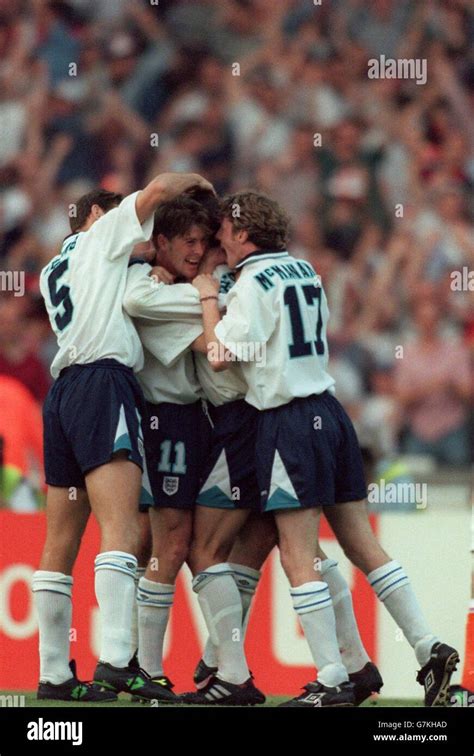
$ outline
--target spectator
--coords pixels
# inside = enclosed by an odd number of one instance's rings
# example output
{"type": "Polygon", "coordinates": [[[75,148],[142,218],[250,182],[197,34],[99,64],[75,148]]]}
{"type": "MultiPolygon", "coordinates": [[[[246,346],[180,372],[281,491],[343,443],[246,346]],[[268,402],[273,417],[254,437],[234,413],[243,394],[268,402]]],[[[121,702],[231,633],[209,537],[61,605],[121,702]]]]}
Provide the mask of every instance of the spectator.
{"type": "Polygon", "coordinates": [[[38,402],[43,402],[49,388],[50,382],[46,371],[38,356],[30,351],[27,339],[27,322],[24,311],[24,304],[20,299],[12,296],[0,303],[0,375],[7,376],[16,379],[24,385],[38,402]]]}
{"type": "Polygon", "coordinates": [[[464,345],[441,339],[439,335],[439,310],[434,302],[422,301],[415,308],[415,322],[418,329],[418,337],[413,344],[407,347],[398,367],[396,381],[398,397],[406,424],[406,434],[403,445],[405,452],[413,454],[427,454],[433,456],[438,462],[453,465],[462,465],[469,463],[468,409],[471,393],[471,378],[469,352],[464,345]]]}
{"type": "MultiPolygon", "coordinates": [[[[68,206],[96,184],[127,194],[161,170],[192,170],[205,174],[221,193],[255,185],[285,205],[293,221],[291,251],[313,263],[326,287],[331,315],[329,341],[340,397],[346,396],[353,418],[376,417],[380,407],[396,402],[407,428],[405,449],[412,435],[440,460],[443,433],[458,433],[456,459],[468,461],[462,434],[468,411],[466,396],[443,384],[429,397],[425,369],[435,354],[459,350],[460,365],[474,337],[472,291],[452,289],[451,273],[474,267],[474,139],[471,120],[474,103],[474,10],[469,0],[381,0],[376,3],[342,0],[316,5],[295,0],[161,0],[157,6],[143,0],[0,0],[0,271],[25,271],[28,281],[26,297],[0,306],[0,371],[19,377],[41,399],[48,385],[42,365],[49,363],[55,346],[37,303],[39,271],[56,252],[68,229],[68,206]],[[409,79],[368,79],[368,60],[380,56],[427,59],[429,76],[423,87],[409,79]],[[413,353],[408,343],[421,323],[420,308],[427,300],[439,303],[440,334],[432,343],[413,353]],[[420,390],[419,402],[406,404],[397,390],[386,396],[380,387],[391,382],[376,370],[378,364],[393,369],[420,390]],[[447,401],[442,417],[428,408],[447,401]],[[397,361],[397,347],[405,348],[405,359],[397,361]]],[[[388,429],[392,445],[397,443],[398,421],[388,429]]]]}

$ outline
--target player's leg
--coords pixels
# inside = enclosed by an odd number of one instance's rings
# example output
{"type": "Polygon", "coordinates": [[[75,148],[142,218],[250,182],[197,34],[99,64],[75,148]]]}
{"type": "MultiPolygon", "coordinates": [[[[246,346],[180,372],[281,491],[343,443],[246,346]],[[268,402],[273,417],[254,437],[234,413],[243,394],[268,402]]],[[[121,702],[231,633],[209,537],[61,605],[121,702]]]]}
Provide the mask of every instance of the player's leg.
{"type": "Polygon", "coordinates": [[[257,511],[260,499],[255,470],[254,451],[256,410],[241,399],[212,409],[213,426],[211,448],[203,470],[203,483],[197,497],[193,541],[190,556],[190,564],[194,576],[193,585],[209,631],[209,647],[214,647],[216,663],[211,669],[200,659],[194,677],[199,693],[186,694],[185,699],[191,703],[238,705],[252,705],[265,702],[265,697],[254,685],[249,672],[244,652],[243,605],[234,567],[227,562],[236,537],[253,510],[257,511]]]}
{"type": "Polygon", "coordinates": [[[189,404],[181,405],[164,402],[158,405],[147,404],[149,420],[145,428],[145,448],[150,490],[149,511],[152,535],[152,553],[145,575],[139,581],[137,596],[139,627],[139,657],[141,666],[161,685],[164,697],[177,699],[172,692],[172,683],[163,673],[163,651],[165,635],[174,598],[176,576],[187,558],[192,534],[193,513],[202,466],[201,457],[207,452],[207,438],[210,431],[210,425],[201,401],[189,404]]]}
{"type": "Polygon", "coordinates": [[[154,680],[163,676],[163,652],[165,635],[174,598],[176,577],[187,558],[191,539],[193,514],[192,509],[176,509],[169,507],[151,507],[149,511],[152,539],[152,547],[151,556],[144,576],[139,582],[137,595],[139,622],[139,656],[140,664],[154,680]]]}
{"type": "Polygon", "coordinates": [[[326,687],[335,688],[348,680],[347,672],[342,662],[337,641],[334,610],[327,584],[322,580],[317,559],[317,537],[321,512],[319,506],[310,509],[294,510],[278,510],[275,515],[278,532],[281,563],[290,584],[290,591],[294,608],[298,615],[316,666],[318,670],[317,680],[326,687]]]}
{"type": "Polygon", "coordinates": [[[249,676],[243,645],[242,616],[242,604],[232,568],[227,561],[236,537],[249,514],[248,510],[242,509],[229,510],[200,506],[196,506],[193,539],[188,560],[193,574],[193,589],[196,593],[209,631],[209,636],[217,651],[217,678],[238,685],[248,680],[249,676]]]}
{"type": "Polygon", "coordinates": [[[354,612],[351,592],[347,582],[338,568],[338,564],[336,560],[328,558],[320,546],[317,555],[321,559],[320,570],[322,579],[327,583],[332,600],[336,619],[336,630],[343,663],[349,674],[359,671],[371,661],[362,643],[354,612]]]}
{"type": "Polygon", "coordinates": [[[131,657],[132,625],[133,609],[135,602],[135,577],[140,536],[140,517],[138,506],[142,477],[142,472],[139,466],[125,458],[120,454],[111,462],[96,469],[85,477],[92,509],[98,520],[102,531],[101,552],[95,559],[95,580],[96,594],[101,614],[101,645],[100,660],[96,668],[94,679],[103,688],[127,692],[146,700],[167,701],[175,696],[148,676],[131,657]]]}
{"type": "Polygon", "coordinates": [[[306,397],[260,413],[256,445],[257,467],[264,511],[274,514],[277,525],[281,561],[290,583],[290,591],[294,608],[298,615],[318,671],[318,679],[305,685],[305,693],[282,705],[309,707],[344,706],[354,705],[353,687],[348,680],[348,674],[342,662],[336,634],[335,615],[329,588],[320,575],[318,553],[319,524],[322,504],[334,501],[334,460],[338,446],[338,428],[329,411],[319,397],[306,397]]]}
{"type": "Polygon", "coordinates": [[[336,633],[343,663],[349,675],[350,682],[354,684],[354,690],[355,704],[359,705],[374,693],[379,693],[383,685],[383,681],[379,671],[376,666],[370,659],[362,642],[354,611],[351,591],[344,577],[338,568],[338,562],[328,557],[319,545],[318,554],[322,579],[327,583],[333,604],[336,622],[336,633]]]}
{"type": "Polygon", "coordinates": [[[47,533],[39,568],[33,575],[32,587],[39,628],[40,681],[58,685],[71,678],[69,659],[70,632],[72,613],[72,572],[90,511],[87,495],[83,489],[49,486],[47,496],[46,511],[47,533]]]}
{"type": "Polygon", "coordinates": [[[358,440],[351,422],[344,410],[334,397],[329,397],[326,402],[339,423],[340,439],[336,479],[335,504],[326,508],[325,513],[341,545],[349,559],[366,574],[369,582],[411,645],[422,668],[417,679],[425,686],[425,703],[430,706],[442,704],[447,700],[449,680],[459,658],[456,650],[439,641],[432,631],[423,614],[403,567],[386,554],[378,542],[371,528],[365,501],[365,486],[362,461],[358,440]]]}
{"type": "Polygon", "coordinates": [[[80,700],[94,702],[116,700],[116,693],[104,692],[93,685],[82,683],[78,680],[74,663],[69,663],[69,635],[72,612],[71,596],[72,590],[72,571],[90,511],[82,468],[76,455],[71,436],[67,431],[71,426],[76,433],[80,425],[75,417],[69,426],[69,413],[77,412],[81,418],[83,403],[80,388],[75,381],[79,378],[77,369],[71,369],[61,375],[49,392],[43,408],[45,471],[48,490],[46,510],[47,522],[47,536],[39,570],[34,574],[32,587],[39,621],[41,675],[37,698],[61,700],[80,700]]]}
{"type": "Polygon", "coordinates": [[[137,555],[137,560],[138,564],[135,576],[135,600],[133,608],[132,623],[131,657],[135,655],[135,659],[138,660],[138,612],[137,595],[139,582],[141,578],[145,576],[146,569],[151,556],[152,546],[151,526],[148,513],[148,509],[140,508],[139,521],[139,530],[140,534],[137,555]]]}
{"type": "Polygon", "coordinates": [[[424,616],[405,570],[398,562],[390,558],[381,547],[371,529],[365,502],[359,501],[339,504],[327,509],[326,515],[342,548],[351,562],[365,573],[372,587],[408,640],[422,669],[419,676],[420,683],[424,684],[430,670],[434,673],[425,685],[427,705],[440,705],[445,701],[450,676],[458,660],[457,652],[449,646],[439,641],[424,616]]]}
{"type": "MultiPolygon", "coordinates": [[[[277,543],[277,533],[274,518],[270,515],[263,515],[259,513],[251,513],[237,535],[229,555],[228,560],[240,595],[242,606],[242,632],[244,642],[248,625],[252,600],[257,588],[261,573],[261,569],[267,557],[277,543]]],[[[204,687],[211,677],[217,670],[217,648],[209,636],[205,646],[202,657],[197,667],[194,676],[194,681],[198,688],[204,687]]]]}
{"type": "Polygon", "coordinates": [[[135,578],[140,532],[138,503],[141,486],[141,468],[126,457],[126,452],[119,452],[110,462],[94,469],[86,475],[86,485],[91,507],[101,529],[101,544],[100,551],[95,560],[95,589],[101,615],[101,628],[100,661],[118,668],[126,668],[130,660],[132,615],[135,598],[135,578]]]}
{"type": "Polygon", "coordinates": [[[245,509],[228,510],[201,506],[197,506],[195,511],[193,536],[189,556],[189,563],[194,575],[196,575],[212,566],[227,561],[239,534],[249,516],[249,511],[245,509]]]}

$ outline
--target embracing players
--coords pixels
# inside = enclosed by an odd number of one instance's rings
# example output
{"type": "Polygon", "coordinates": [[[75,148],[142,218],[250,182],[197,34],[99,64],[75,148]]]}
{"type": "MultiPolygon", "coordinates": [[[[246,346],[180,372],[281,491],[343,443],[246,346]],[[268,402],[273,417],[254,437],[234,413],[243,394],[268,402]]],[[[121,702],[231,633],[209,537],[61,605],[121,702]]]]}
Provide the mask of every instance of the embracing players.
{"type": "Polygon", "coordinates": [[[425,620],[403,567],[383,552],[370,527],[365,503],[366,489],[360,451],[352,423],[334,395],[334,381],[327,371],[328,353],[326,334],[328,311],[325,294],[318,276],[307,262],[294,259],[287,251],[288,219],[275,201],[255,192],[241,192],[227,198],[223,206],[223,220],[218,236],[226,253],[229,266],[237,272],[237,282],[228,294],[226,314],[222,318],[215,297],[218,286],[211,276],[200,276],[195,282],[203,306],[204,330],[209,357],[215,370],[225,369],[230,364],[221,346],[239,358],[248,389],[246,401],[258,409],[256,445],[256,469],[260,487],[262,511],[275,514],[282,565],[290,582],[290,593],[318,671],[317,681],[308,683],[303,694],[283,705],[306,707],[349,706],[355,704],[354,691],[338,647],[333,604],[327,583],[322,580],[318,567],[316,536],[322,509],[348,558],[362,570],[413,648],[421,668],[417,679],[425,688],[425,705],[434,706],[446,704],[450,678],[459,659],[456,650],[438,640],[425,620]],[[265,345],[266,361],[248,358],[265,345]]]}

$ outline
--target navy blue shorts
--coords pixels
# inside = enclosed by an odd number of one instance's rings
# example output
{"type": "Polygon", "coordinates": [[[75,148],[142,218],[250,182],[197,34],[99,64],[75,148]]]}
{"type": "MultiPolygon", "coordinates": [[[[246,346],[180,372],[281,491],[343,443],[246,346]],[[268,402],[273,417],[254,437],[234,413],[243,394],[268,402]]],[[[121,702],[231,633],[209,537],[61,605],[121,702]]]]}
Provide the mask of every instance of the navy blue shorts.
{"type": "Polygon", "coordinates": [[[321,395],[295,399],[288,404],[259,412],[256,449],[257,471],[261,493],[261,507],[263,511],[269,511],[326,506],[338,503],[362,500],[367,494],[362,458],[356,434],[351,421],[342,406],[334,396],[326,392],[321,395]]]}
{"type": "Polygon", "coordinates": [[[63,487],[85,487],[85,476],[89,471],[110,461],[116,452],[126,450],[129,458],[143,470],[143,434],[141,423],[145,410],[144,396],[132,370],[112,359],[104,359],[85,365],[74,365],[63,370],[47,395],[43,409],[45,470],[48,485],[63,487]]]}
{"type": "Polygon", "coordinates": [[[211,407],[210,412],[214,425],[212,432],[212,445],[210,453],[203,470],[203,483],[197,499],[198,505],[226,509],[249,509],[260,512],[260,491],[257,480],[255,465],[255,447],[258,411],[242,399],[227,403],[219,407],[211,407]]]}
{"type": "Polygon", "coordinates": [[[211,427],[206,403],[199,400],[191,404],[162,403],[158,405],[147,403],[147,417],[144,426],[145,451],[150,489],[149,496],[143,495],[143,485],[140,510],[145,511],[148,506],[193,509],[200,486],[203,464],[208,455],[210,446],[211,427]]]}

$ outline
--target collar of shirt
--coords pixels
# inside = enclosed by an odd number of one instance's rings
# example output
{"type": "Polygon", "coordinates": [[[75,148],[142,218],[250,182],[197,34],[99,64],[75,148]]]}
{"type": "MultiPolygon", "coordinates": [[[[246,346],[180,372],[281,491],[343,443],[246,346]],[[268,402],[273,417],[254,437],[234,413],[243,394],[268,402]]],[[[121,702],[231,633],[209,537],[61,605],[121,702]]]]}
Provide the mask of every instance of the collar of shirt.
{"type": "Polygon", "coordinates": [[[235,267],[234,270],[238,270],[244,267],[245,265],[267,259],[276,259],[278,260],[289,256],[289,252],[286,250],[257,250],[252,252],[242,259],[239,262],[235,267]]]}

